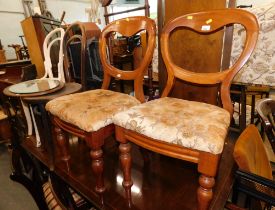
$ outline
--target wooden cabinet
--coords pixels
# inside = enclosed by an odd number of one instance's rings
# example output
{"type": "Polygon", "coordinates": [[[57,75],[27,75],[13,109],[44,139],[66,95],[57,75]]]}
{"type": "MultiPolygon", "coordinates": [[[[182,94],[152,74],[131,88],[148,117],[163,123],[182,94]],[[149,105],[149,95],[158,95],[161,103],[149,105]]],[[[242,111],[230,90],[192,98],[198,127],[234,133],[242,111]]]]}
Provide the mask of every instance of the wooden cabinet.
{"type": "MultiPolygon", "coordinates": [[[[211,35],[203,37],[203,38],[194,32],[185,30],[177,30],[172,35],[170,40],[171,52],[174,62],[181,67],[197,72],[212,72],[219,71],[221,67],[221,61],[223,45],[223,30],[211,35]]],[[[226,0],[158,0],[158,15],[159,19],[158,21],[159,35],[163,27],[168,21],[182,15],[194,12],[213,9],[221,9],[226,7],[226,0]]],[[[182,98],[192,100],[207,102],[212,104],[216,104],[217,87],[208,87],[208,89],[202,91],[201,87],[195,86],[177,81],[171,95],[174,97],[182,98]]],[[[160,55],[159,58],[159,73],[160,89],[162,90],[166,83],[167,76],[165,66],[160,55]]],[[[159,55],[160,53],[160,47],[159,49],[159,55]]]]}
{"type": "MultiPolygon", "coordinates": [[[[21,22],[21,24],[27,44],[31,61],[36,67],[38,75],[38,79],[39,78],[43,76],[45,71],[44,66],[43,44],[45,38],[48,33],[55,28],[60,26],[60,22],[56,20],[50,19],[44,17],[38,16],[33,16],[27,18],[21,22]]],[[[53,61],[53,69],[57,68],[55,67],[58,61],[53,61]]],[[[50,55],[53,59],[58,58],[58,55],[50,55]]]]}

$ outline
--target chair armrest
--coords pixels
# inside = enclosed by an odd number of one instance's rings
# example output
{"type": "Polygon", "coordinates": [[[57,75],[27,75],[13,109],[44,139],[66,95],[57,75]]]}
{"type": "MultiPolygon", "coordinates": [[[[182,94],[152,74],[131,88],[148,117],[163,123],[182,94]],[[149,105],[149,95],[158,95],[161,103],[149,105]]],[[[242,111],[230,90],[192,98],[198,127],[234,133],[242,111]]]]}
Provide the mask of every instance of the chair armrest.
{"type": "Polygon", "coordinates": [[[236,186],[238,190],[246,194],[255,198],[263,201],[274,206],[275,204],[275,182],[272,180],[267,179],[263,177],[247,172],[242,171],[237,169],[236,174],[236,180],[237,182],[236,186]]]}

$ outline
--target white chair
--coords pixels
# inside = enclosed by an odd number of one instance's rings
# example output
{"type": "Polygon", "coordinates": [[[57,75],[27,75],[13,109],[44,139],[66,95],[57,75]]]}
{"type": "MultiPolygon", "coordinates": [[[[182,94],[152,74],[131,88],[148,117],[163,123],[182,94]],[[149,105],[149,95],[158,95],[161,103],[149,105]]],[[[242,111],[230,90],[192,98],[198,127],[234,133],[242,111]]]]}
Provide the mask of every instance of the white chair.
{"type": "Polygon", "coordinates": [[[62,82],[66,82],[65,81],[63,66],[63,39],[65,32],[63,28],[57,28],[53,30],[46,36],[46,37],[43,44],[43,51],[45,59],[44,62],[45,69],[45,73],[43,77],[41,78],[54,78],[52,70],[52,65],[51,58],[50,56],[51,48],[55,42],[60,41],[59,53],[58,68],[58,76],[59,77],[55,78],[62,82]],[[56,36],[57,33],[58,35],[58,37],[54,38],[52,38],[56,36]]]}
{"type": "MultiPolygon", "coordinates": [[[[45,69],[45,73],[43,77],[41,79],[49,78],[54,79],[56,79],[62,82],[65,82],[65,79],[63,65],[63,39],[65,32],[63,28],[57,28],[53,30],[45,37],[45,39],[43,45],[43,51],[45,59],[44,62],[45,69]],[[60,41],[59,48],[58,72],[58,74],[57,78],[54,77],[52,69],[52,63],[50,55],[51,49],[53,45],[56,41],[60,41]]],[[[34,129],[36,138],[36,145],[37,147],[41,146],[40,136],[38,130],[35,120],[33,112],[32,107],[27,104],[23,101],[21,101],[24,112],[26,118],[28,129],[28,135],[32,135],[33,125],[34,129]]]]}

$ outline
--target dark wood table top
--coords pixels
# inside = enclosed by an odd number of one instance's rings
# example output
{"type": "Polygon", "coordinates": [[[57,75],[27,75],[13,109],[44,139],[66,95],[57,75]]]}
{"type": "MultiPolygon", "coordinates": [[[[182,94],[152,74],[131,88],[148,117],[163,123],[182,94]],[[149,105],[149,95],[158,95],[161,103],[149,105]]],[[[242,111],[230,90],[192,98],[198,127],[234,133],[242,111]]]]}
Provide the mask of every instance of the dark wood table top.
{"type": "Polygon", "coordinates": [[[0,63],[0,69],[3,68],[11,66],[20,65],[32,64],[31,63],[31,61],[29,60],[17,60],[13,61],[9,61],[4,63],[0,63]]]}
{"type": "MultiPolygon", "coordinates": [[[[133,152],[132,177],[134,184],[132,188],[132,195],[133,205],[131,209],[146,210],[178,210],[191,210],[196,209],[196,193],[198,185],[198,175],[196,164],[194,164],[160,155],[154,153],[150,153],[150,160],[149,164],[144,164],[141,154],[138,148],[133,145],[132,154],[133,152]]],[[[89,151],[84,141],[78,140],[70,143],[70,147],[71,160],[67,163],[60,159],[60,152],[56,146],[55,165],[54,172],[72,187],[96,206],[102,210],[101,200],[94,190],[95,183],[95,179],[91,169],[91,160],[89,155],[89,151]]],[[[124,193],[124,190],[121,184],[123,177],[119,162],[118,150],[118,146],[114,139],[110,138],[105,142],[104,149],[104,170],[105,184],[107,189],[103,199],[105,203],[104,209],[112,209],[125,210],[129,209],[124,193]]],[[[218,210],[222,209],[230,193],[234,179],[234,174],[236,167],[232,156],[234,144],[237,137],[233,132],[226,142],[223,154],[222,155],[215,187],[214,188],[214,197],[210,207],[211,210],[218,210]]],[[[36,147],[32,140],[28,139],[22,143],[24,148],[46,165],[49,165],[49,160],[47,152],[36,147]]]]}

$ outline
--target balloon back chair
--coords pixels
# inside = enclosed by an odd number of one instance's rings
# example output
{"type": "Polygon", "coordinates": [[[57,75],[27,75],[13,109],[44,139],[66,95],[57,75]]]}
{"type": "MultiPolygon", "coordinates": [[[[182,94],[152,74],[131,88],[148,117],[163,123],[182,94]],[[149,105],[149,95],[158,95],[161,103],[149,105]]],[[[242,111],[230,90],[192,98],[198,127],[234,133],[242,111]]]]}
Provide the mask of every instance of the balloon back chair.
{"type": "Polygon", "coordinates": [[[231,81],[236,74],[245,63],[251,54],[255,46],[258,34],[258,24],[254,15],[248,12],[236,9],[224,9],[220,10],[207,11],[190,14],[179,17],[167,23],[162,32],[161,39],[161,50],[168,74],[167,83],[160,99],[154,100],[134,107],[126,111],[118,113],[114,116],[114,120],[116,132],[116,138],[120,143],[120,158],[124,176],[123,184],[127,197],[131,199],[131,187],[133,183],[131,179],[131,162],[130,145],[129,141],[149,150],[171,157],[188,161],[198,164],[198,172],[201,174],[199,178],[199,187],[197,191],[198,209],[208,209],[210,203],[213,196],[212,188],[214,187],[219,161],[223,148],[233,111],[232,105],[229,92],[231,81]],[[242,53],[236,63],[226,70],[221,72],[213,73],[195,73],[182,68],[173,63],[169,47],[169,37],[172,32],[180,27],[190,29],[201,35],[213,33],[225,26],[236,23],[240,24],[244,26],[247,33],[245,45],[242,53]],[[173,86],[176,78],[183,80],[187,82],[204,86],[219,84],[220,89],[219,94],[223,108],[209,104],[167,97],[173,86]]]}
{"type": "Polygon", "coordinates": [[[133,106],[145,101],[143,91],[143,76],[152,58],[155,42],[155,35],[156,29],[154,21],[146,17],[128,17],[130,18],[121,19],[111,23],[105,27],[101,34],[99,46],[101,60],[104,72],[104,77],[102,89],[92,90],[80,93],[69,95],[52,100],[46,105],[46,109],[53,115],[53,121],[55,125],[55,129],[57,142],[61,149],[62,153],[62,159],[67,162],[70,158],[68,151],[68,142],[65,138],[64,131],[68,132],[85,140],[91,149],[90,155],[92,160],[92,170],[96,178],[96,183],[95,190],[99,193],[103,193],[105,189],[103,178],[103,156],[102,147],[105,139],[114,133],[114,127],[112,117],[118,112],[128,109],[133,106]],[[122,71],[110,65],[107,57],[108,55],[108,37],[115,32],[117,32],[125,36],[131,36],[145,30],[148,35],[148,45],[143,59],[139,67],[131,71],[122,71]],[[112,77],[123,80],[134,80],[134,85],[135,97],[129,95],[108,90],[110,83],[112,77]]]}

